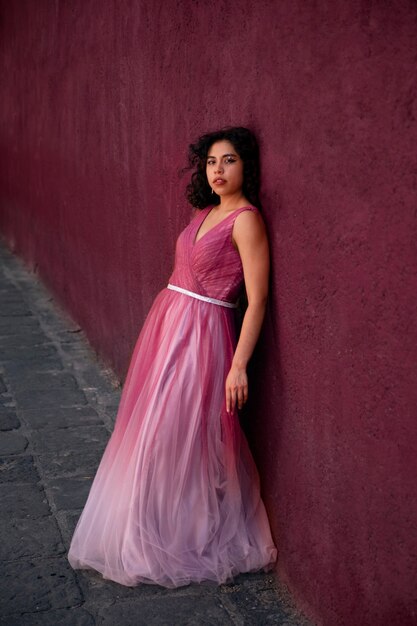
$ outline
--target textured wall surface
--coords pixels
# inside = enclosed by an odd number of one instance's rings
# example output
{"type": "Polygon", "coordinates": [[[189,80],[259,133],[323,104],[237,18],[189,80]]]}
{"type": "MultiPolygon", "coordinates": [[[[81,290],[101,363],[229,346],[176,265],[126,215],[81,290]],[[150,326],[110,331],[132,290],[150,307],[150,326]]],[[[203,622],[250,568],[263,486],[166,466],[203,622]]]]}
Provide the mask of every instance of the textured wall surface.
{"type": "Polygon", "coordinates": [[[87,333],[92,344],[124,377],[134,342],[152,300],[171,273],[175,238],[190,216],[183,194],[187,178],[178,178],[189,142],[201,133],[228,124],[248,125],[258,133],[262,151],[264,216],[270,232],[273,272],[267,320],[251,368],[251,400],[244,420],[261,473],[265,498],[279,551],[278,571],[302,608],[320,624],[385,626],[417,624],[417,509],[416,486],[417,395],[415,382],[417,361],[416,198],[417,178],[416,113],[417,6],[412,0],[392,3],[351,0],[218,1],[210,4],[197,1],[42,0],[1,2],[0,227],[7,243],[32,266],[87,333]]]}

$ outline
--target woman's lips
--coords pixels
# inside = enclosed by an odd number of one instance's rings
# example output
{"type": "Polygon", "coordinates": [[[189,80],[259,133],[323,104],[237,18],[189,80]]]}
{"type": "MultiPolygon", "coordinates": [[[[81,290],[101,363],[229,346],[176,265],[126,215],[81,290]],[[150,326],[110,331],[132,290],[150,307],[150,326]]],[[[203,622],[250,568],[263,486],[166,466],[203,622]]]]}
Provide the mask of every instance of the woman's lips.
{"type": "Polygon", "coordinates": [[[226,183],[226,181],[224,179],[218,178],[213,181],[214,186],[215,185],[222,185],[226,183]]]}

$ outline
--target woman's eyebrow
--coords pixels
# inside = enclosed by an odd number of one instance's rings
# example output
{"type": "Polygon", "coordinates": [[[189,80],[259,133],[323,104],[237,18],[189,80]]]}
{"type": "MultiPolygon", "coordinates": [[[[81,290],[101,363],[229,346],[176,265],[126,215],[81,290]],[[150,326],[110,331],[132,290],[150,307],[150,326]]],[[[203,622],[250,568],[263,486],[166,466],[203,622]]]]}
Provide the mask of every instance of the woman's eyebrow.
{"type": "MultiPolygon", "coordinates": [[[[220,158],[223,158],[227,156],[236,156],[234,157],[238,156],[234,153],[227,153],[221,156],[223,157],[220,158]]],[[[212,155],[208,155],[207,158],[216,158],[216,157],[212,155]]]]}

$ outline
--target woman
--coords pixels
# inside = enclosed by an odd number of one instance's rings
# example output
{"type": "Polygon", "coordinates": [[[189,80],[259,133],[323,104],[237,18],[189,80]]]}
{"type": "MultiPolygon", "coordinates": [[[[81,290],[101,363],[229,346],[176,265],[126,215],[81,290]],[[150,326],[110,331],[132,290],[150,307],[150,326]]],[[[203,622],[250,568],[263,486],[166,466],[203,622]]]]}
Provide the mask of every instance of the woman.
{"type": "Polygon", "coordinates": [[[272,568],[277,554],[260,494],[258,475],[245,438],[238,423],[237,411],[248,399],[246,367],[258,338],[264,315],[267,293],[269,265],[268,247],[264,224],[257,208],[259,172],[257,143],[249,130],[237,126],[205,135],[190,147],[190,166],[195,168],[188,190],[188,200],[200,211],[178,237],[175,255],[175,266],[168,285],[156,297],[135,346],[123,390],[113,433],[106,448],[70,546],[68,558],[73,568],[98,570],[104,577],[129,586],[150,582],[172,588],[209,579],[223,584],[239,573],[272,568]],[[246,288],[248,304],[236,346],[234,311],[236,300],[244,284],[246,288]]]}

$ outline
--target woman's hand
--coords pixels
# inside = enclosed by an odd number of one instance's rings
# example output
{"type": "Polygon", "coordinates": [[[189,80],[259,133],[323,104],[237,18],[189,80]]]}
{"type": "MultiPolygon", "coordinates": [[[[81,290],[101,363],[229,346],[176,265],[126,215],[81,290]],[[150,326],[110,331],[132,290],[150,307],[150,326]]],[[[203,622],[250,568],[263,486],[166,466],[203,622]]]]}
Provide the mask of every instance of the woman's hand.
{"type": "Polygon", "coordinates": [[[225,384],[226,402],[226,409],[229,414],[234,412],[236,404],[240,410],[246,402],[248,397],[248,380],[246,370],[245,368],[240,368],[233,364],[227,376],[225,384]]]}

